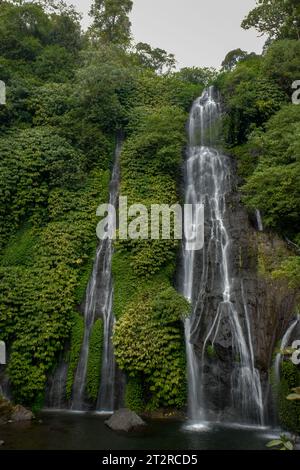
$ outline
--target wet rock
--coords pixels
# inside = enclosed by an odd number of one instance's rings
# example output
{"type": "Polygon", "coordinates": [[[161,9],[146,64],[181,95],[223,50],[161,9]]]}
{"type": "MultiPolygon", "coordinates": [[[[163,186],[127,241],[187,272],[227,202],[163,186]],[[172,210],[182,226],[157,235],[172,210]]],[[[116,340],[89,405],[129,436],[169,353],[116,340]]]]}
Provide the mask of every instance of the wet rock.
{"type": "Polygon", "coordinates": [[[6,424],[9,420],[10,420],[13,409],[13,405],[8,401],[2,398],[0,398],[0,425],[6,424]]]}
{"type": "Polygon", "coordinates": [[[31,421],[34,417],[33,413],[29,410],[20,405],[15,406],[9,401],[3,398],[0,398],[0,425],[9,423],[27,421],[31,421]]]}
{"type": "Polygon", "coordinates": [[[14,422],[31,421],[34,417],[33,413],[29,410],[20,405],[16,405],[13,409],[11,416],[11,420],[14,422]]]}
{"type": "Polygon", "coordinates": [[[120,409],[114,413],[110,419],[105,422],[108,427],[114,431],[118,431],[127,432],[138,430],[146,426],[146,423],[134,412],[128,409],[120,409]]]}
{"type": "Polygon", "coordinates": [[[0,441],[0,447],[4,445],[5,443],[5,441],[1,440],[0,441]]]}

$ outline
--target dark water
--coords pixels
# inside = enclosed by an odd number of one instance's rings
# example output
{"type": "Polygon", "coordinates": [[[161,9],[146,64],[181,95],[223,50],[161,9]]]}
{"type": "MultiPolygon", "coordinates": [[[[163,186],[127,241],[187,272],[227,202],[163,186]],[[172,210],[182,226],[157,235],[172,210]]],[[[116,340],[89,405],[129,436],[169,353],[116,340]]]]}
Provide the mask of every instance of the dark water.
{"type": "Polygon", "coordinates": [[[276,436],[271,429],[256,429],[216,426],[200,431],[191,431],[184,429],[184,423],[171,421],[150,421],[145,431],[129,435],[114,433],[105,426],[105,417],[100,415],[56,412],[45,412],[40,415],[41,423],[8,424],[0,427],[0,440],[5,440],[5,445],[0,449],[7,450],[214,450],[218,449],[233,450],[259,450],[266,449],[266,443],[276,436]]]}

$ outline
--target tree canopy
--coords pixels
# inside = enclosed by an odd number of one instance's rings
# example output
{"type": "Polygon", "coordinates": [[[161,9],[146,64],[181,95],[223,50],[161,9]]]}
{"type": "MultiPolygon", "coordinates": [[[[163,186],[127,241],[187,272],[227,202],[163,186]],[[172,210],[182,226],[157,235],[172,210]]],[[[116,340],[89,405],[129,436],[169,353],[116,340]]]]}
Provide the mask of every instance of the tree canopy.
{"type": "Polygon", "coordinates": [[[104,43],[112,43],[122,45],[129,45],[131,34],[131,25],[129,17],[129,13],[131,12],[133,4],[132,0],[94,0],[90,12],[93,19],[93,24],[91,28],[91,32],[95,37],[99,37],[104,43]]]}
{"type": "Polygon", "coordinates": [[[300,5],[298,0],[257,0],[257,5],[247,16],[242,23],[242,28],[247,29],[254,28],[263,35],[267,35],[269,39],[281,39],[285,38],[294,39],[300,39],[300,5]]]}

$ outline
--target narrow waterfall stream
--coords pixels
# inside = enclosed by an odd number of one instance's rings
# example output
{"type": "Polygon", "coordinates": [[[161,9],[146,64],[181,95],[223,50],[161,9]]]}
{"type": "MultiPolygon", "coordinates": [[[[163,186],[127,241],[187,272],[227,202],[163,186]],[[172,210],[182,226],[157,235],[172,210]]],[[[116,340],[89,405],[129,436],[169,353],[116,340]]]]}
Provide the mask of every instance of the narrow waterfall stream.
{"type": "MultiPolygon", "coordinates": [[[[113,312],[113,293],[112,270],[113,240],[107,238],[103,243],[105,246],[105,257],[103,265],[103,276],[102,292],[103,300],[102,313],[104,324],[104,342],[100,389],[98,397],[97,410],[104,412],[110,412],[114,410],[115,394],[115,381],[116,367],[112,341],[113,329],[115,318],[113,312]]],[[[120,173],[120,167],[119,160],[122,144],[120,139],[117,144],[114,168],[110,185],[110,198],[109,202],[113,207],[117,207],[117,202],[119,193],[120,173]]]]}
{"type": "Polygon", "coordinates": [[[200,426],[206,421],[223,420],[231,420],[226,415],[220,416],[219,410],[222,402],[222,406],[232,419],[244,423],[264,424],[264,412],[260,376],[255,364],[251,326],[243,284],[243,279],[234,279],[232,271],[231,246],[232,242],[227,227],[227,220],[230,209],[227,205],[226,197],[232,190],[233,169],[230,158],[220,153],[218,146],[221,113],[219,97],[215,89],[211,87],[196,100],[191,110],[189,124],[189,145],[187,154],[185,178],[185,204],[205,204],[205,245],[201,252],[187,249],[187,241],[183,248],[182,294],[192,303],[192,314],[185,322],[185,328],[188,370],[189,394],[189,418],[200,426]],[[237,294],[244,304],[242,311],[238,311],[237,294]],[[208,359],[208,355],[213,356],[217,353],[223,360],[208,359]],[[212,406],[212,398],[215,398],[215,407],[212,406]]]}
{"type": "MultiPolygon", "coordinates": [[[[87,289],[86,296],[84,313],[85,327],[84,337],[74,382],[73,389],[72,410],[84,410],[88,408],[86,397],[86,385],[89,345],[92,328],[97,318],[102,318],[104,325],[104,334],[100,389],[97,404],[97,410],[103,412],[111,412],[114,410],[115,398],[115,375],[116,369],[112,341],[113,326],[115,321],[113,313],[113,296],[112,267],[113,241],[109,238],[104,239],[106,240],[101,241],[97,249],[92,275],[87,289]]],[[[119,159],[121,151],[121,138],[117,143],[114,166],[110,186],[110,194],[109,203],[116,208],[118,196],[120,175],[119,164],[119,159]]]]}
{"type": "Polygon", "coordinates": [[[263,221],[262,216],[260,210],[256,209],[255,214],[256,218],[257,226],[258,231],[263,232],[264,230],[263,221]]]}

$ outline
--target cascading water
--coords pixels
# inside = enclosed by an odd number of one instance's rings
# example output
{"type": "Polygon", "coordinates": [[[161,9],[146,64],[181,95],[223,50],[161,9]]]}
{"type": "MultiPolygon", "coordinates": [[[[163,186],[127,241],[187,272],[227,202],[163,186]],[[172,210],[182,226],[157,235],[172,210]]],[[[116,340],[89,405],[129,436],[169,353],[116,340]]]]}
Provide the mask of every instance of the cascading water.
{"type": "Polygon", "coordinates": [[[258,231],[263,232],[264,230],[263,222],[262,217],[260,210],[256,209],[255,213],[256,217],[257,227],[258,231]]]}
{"type": "MultiPolygon", "coordinates": [[[[186,165],[185,196],[185,204],[205,204],[205,245],[200,255],[196,250],[187,249],[187,241],[183,248],[183,295],[192,303],[192,314],[185,322],[185,327],[189,388],[189,412],[191,420],[195,422],[203,422],[211,419],[207,396],[207,380],[214,381],[222,367],[211,365],[207,362],[207,351],[213,351],[216,346],[224,352],[231,351],[231,369],[228,373],[228,386],[222,388],[231,388],[228,404],[242,422],[264,424],[262,392],[259,373],[256,369],[252,340],[251,322],[249,316],[242,280],[232,278],[231,240],[226,225],[226,220],[229,210],[225,199],[232,190],[232,164],[230,159],[217,150],[221,117],[221,111],[217,92],[211,87],[195,102],[190,113],[189,128],[189,144],[186,165]],[[238,311],[236,299],[237,284],[239,287],[239,295],[243,302],[243,311],[238,311]],[[222,341],[218,339],[222,334],[222,341]]],[[[212,388],[216,396],[221,395],[218,383],[214,383],[212,388]]]]}
{"type": "MultiPolygon", "coordinates": [[[[115,375],[116,371],[112,340],[114,317],[112,309],[113,301],[112,264],[113,242],[109,237],[100,242],[98,247],[94,264],[91,278],[87,289],[84,313],[85,325],[84,337],[74,382],[73,389],[72,410],[83,410],[87,408],[85,391],[86,387],[87,369],[89,350],[89,345],[92,328],[97,318],[102,318],[104,325],[104,336],[103,359],[101,371],[101,380],[99,394],[97,404],[97,410],[103,412],[111,412],[114,410],[115,398],[115,375]]],[[[110,204],[116,208],[117,203],[120,175],[119,164],[119,160],[121,149],[121,139],[119,139],[116,149],[115,161],[110,186],[110,204]]]]}
{"type": "MultiPolygon", "coordinates": [[[[281,351],[285,350],[287,348],[292,346],[290,343],[297,326],[299,326],[299,331],[300,329],[300,315],[298,314],[296,318],[291,324],[284,335],[281,341],[280,350],[281,351]]],[[[280,381],[280,368],[283,357],[281,353],[279,352],[276,356],[274,367],[275,377],[277,383],[281,382],[280,381]]]]}
{"type": "Polygon", "coordinates": [[[100,260],[102,259],[102,255],[105,250],[105,243],[100,243],[99,247],[98,247],[94,264],[91,278],[87,288],[84,312],[85,325],[83,342],[79,360],[74,381],[73,389],[72,408],[74,410],[85,410],[85,392],[88,360],[90,336],[91,336],[92,328],[94,324],[96,316],[97,296],[97,285],[98,273],[101,272],[100,260]]]}
{"type": "Polygon", "coordinates": [[[66,384],[68,368],[68,364],[62,358],[55,372],[51,381],[51,385],[50,385],[46,399],[46,403],[48,404],[50,408],[54,409],[59,410],[66,408],[66,397],[65,399],[66,391],[66,384]]]}
{"type": "MultiPolygon", "coordinates": [[[[104,324],[104,338],[103,357],[101,375],[101,381],[97,405],[97,410],[104,412],[110,412],[114,410],[115,394],[115,379],[116,367],[112,341],[113,329],[115,318],[113,312],[113,293],[112,270],[113,240],[110,237],[103,241],[106,247],[105,252],[105,259],[103,265],[103,278],[104,282],[102,287],[103,303],[102,313],[104,324]]],[[[116,208],[119,193],[120,171],[119,158],[121,151],[121,140],[117,145],[115,162],[110,187],[110,205],[116,208]]]]}

